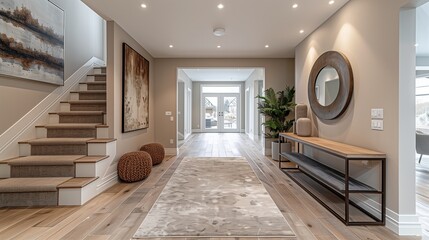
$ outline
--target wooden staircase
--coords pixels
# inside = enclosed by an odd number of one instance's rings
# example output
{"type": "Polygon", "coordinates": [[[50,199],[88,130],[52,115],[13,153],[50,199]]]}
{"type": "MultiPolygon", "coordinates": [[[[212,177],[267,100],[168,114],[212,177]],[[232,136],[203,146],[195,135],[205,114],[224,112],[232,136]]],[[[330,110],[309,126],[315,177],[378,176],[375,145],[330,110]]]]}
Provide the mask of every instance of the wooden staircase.
{"type": "Polygon", "coordinates": [[[87,76],[86,82],[80,83],[77,90],[70,92],[70,101],[60,102],[60,112],[49,113],[49,123],[42,126],[36,126],[36,139],[19,142],[19,157],[0,161],[0,189],[0,207],[21,206],[75,205],[80,205],[97,195],[100,182],[115,156],[108,155],[116,151],[115,139],[108,139],[108,127],[105,123],[106,107],[106,68],[94,68],[93,73],[87,76]]]}

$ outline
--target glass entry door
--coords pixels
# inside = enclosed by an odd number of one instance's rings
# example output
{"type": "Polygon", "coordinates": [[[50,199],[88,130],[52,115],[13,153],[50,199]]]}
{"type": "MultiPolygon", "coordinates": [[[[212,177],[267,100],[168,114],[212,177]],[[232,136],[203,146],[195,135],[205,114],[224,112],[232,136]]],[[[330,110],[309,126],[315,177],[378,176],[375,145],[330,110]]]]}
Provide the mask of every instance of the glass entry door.
{"type": "Polygon", "coordinates": [[[202,124],[204,132],[239,132],[240,128],[240,109],[239,94],[203,94],[202,100],[202,124]]]}

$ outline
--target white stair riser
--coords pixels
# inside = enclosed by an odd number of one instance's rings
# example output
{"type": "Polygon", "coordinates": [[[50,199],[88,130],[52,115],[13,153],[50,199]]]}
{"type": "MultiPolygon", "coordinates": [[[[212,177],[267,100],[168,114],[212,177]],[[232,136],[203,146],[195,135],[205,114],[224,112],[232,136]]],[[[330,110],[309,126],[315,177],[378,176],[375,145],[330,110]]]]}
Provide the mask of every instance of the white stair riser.
{"type": "Polygon", "coordinates": [[[87,76],[86,81],[89,82],[95,82],[95,76],[87,76]]]}
{"type": "Polygon", "coordinates": [[[43,127],[36,127],[36,138],[47,138],[47,129],[43,127]]]}
{"type": "Polygon", "coordinates": [[[70,100],[74,101],[75,100],[79,100],[79,93],[70,93],[70,100]]]}
{"type": "Polygon", "coordinates": [[[49,114],[49,121],[48,119],[49,124],[58,124],[59,122],[59,115],[57,114],[49,114]]]}
{"type": "Polygon", "coordinates": [[[111,156],[115,156],[116,152],[116,142],[110,142],[108,143],[88,143],[88,156],[104,156],[106,155],[111,156]]]}
{"type": "Polygon", "coordinates": [[[30,156],[31,154],[31,145],[27,143],[19,143],[19,156],[21,157],[26,156],[30,156]]]}
{"type": "Polygon", "coordinates": [[[11,170],[10,165],[6,164],[0,164],[0,179],[3,178],[10,178],[11,174],[10,175],[11,170]]]}
{"type": "Polygon", "coordinates": [[[63,112],[69,112],[70,110],[70,104],[68,103],[60,103],[60,111],[63,112]]]}
{"type": "Polygon", "coordinates": [[[97,195],[98,195],[98,193],[96,189],[97,184],[97,180],[87,185],[82,188],[60,188],[58,191],[58,205],[63,206],[73,206],[82,205],[97,195]]]}
{"type": "Polygon", "coordinates": [[[108,128],[106,127],[102,128],[97,128],[97,133],[96,133],[97,138],[108,138],[108,128]]]}
{"type": "Polygon", "coordinates": [[[96,177],[96,167],[97,163],[76,163],[75,166],[75,177],[96,177]]]}
{"type": "Polygon", "coordinates": [[[93,69],[93,74],[103,74],[102,71],[102,69],[98,68],[97,69],[93,69]]]}
{"type": "Polygon", "coordinates": [[[79,85],[79,90],[82,91],[87,91],[87,84],[82,83],[80,84],[79,85]]]}

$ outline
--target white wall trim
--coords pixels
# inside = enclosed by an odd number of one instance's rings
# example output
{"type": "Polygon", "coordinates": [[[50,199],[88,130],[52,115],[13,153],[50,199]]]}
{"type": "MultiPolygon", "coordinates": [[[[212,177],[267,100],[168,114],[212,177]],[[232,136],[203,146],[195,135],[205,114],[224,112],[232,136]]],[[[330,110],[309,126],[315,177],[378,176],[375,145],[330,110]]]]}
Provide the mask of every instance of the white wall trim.
{"type": "Polygon", "coordinates": [[[401,236],[420,236],[422,235],[422,231],[421,224],[419,221],[419,217],[416,215],[399,215],[395,212],[389,209],[386,209],[386,227],[391,230],[397,234],[401,236]]]}
{"type": "Polygon", "coordinates": [[[192,129],[192,133],[200,133],[203,131],[200,129],[192,129]]]}
{"type": "Polygon", "coordinates": [[[104,61],[97,58],[93,57],[68,78],[64,83],[64,86],[60,86],[53,91],[32,109],[2,134],[0,136],[0,159],[10,157],[11,153],[6,153],[9,149],[17,155],[19,153],[15,150],[11,150],[11,148],[18,148],[17,142],[30,136],[35,137],[34,127],[40,122],[47,123],[48,112],[58,109],[59,102],[67,97],[72,88],[76,86],[83,78],[84,80],[86,76],[95,66],[104,66],[104,61]]]}
{"type": "Polygon", "coordinates": [[[177,148],[165,148],[165,154],[167,155],[171,155],[175,156],[179,154],[179,149],[177,148]]]}
{"type": "MultiPolygon", "coordinates": [[[[391,230],[395,233],[401,236],[422,236],[422,230],[418,215],[399,215],[395,212],[387,208],[386,209],[386,227],[391,230]]],[[[359,202],[364,209],[375,216],[379,216],[380,214],[381,204],[370,198],[363,196],[358,197],[356,196],[359,202]]]]}

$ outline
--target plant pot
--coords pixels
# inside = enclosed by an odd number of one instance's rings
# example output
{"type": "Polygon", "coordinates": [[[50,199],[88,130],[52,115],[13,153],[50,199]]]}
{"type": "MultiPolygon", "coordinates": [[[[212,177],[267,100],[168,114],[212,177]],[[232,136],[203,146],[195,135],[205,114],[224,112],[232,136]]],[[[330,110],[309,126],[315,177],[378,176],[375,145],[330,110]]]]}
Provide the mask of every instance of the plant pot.
{"type": "MultiPolygon", "coordinates": [[[[272,159],[278,161],[279,159],[279,145],[278,141],[274,141],[270,144],[272,145],[271,150],[272,148],[272,159]]],[[[282,152],[291,152],[291,143],[287,142],[289,143],[281,143],[281,146],[282,152]]]]}

